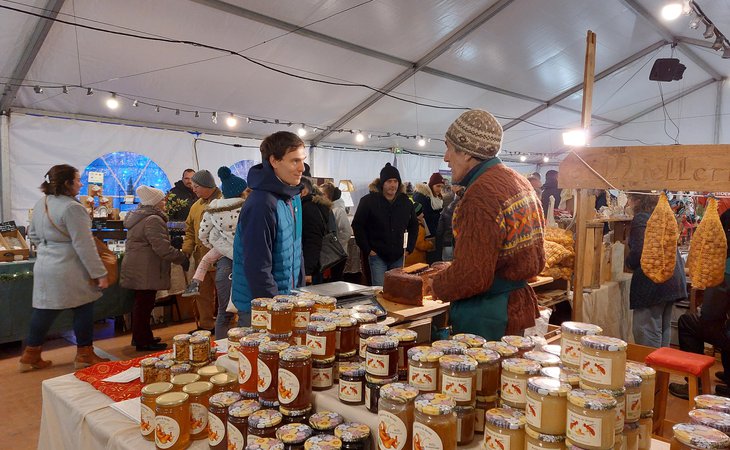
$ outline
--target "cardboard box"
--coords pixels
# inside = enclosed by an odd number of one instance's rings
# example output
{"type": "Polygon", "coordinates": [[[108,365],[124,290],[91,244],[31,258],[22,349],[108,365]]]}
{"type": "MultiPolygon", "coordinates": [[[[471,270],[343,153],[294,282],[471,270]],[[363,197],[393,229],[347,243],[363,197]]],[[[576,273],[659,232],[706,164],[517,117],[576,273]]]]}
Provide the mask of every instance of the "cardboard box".
{"type": "Polygon", "coordinates": [[[8,261],[27,260],[29,257],[29,247],[26,241],[15,225],[15,223],[11,221],[12,222],[5,222],[0,224],[0,244],[3,248],[0,252],[0,261],[8,261]]]}

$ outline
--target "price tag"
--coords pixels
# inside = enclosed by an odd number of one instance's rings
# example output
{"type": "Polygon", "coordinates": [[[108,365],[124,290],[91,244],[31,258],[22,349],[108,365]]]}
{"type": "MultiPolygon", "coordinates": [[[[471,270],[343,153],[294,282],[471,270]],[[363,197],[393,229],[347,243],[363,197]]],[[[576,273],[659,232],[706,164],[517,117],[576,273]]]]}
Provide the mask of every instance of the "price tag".
{"type": "Polygon", "coordinates": [[[17,226],[15,222],[13,221],[6,221],[8,222],[4,222],[0,223],[0,232],[12,232],[17,230],[17,226]]]}
{"type": "Polygon", "coordinates": [[[90,183],[99,184],[103,184],[104,178],[104,173],[102,172],[89,172],[88,177],[88,182],[90,183]]]}

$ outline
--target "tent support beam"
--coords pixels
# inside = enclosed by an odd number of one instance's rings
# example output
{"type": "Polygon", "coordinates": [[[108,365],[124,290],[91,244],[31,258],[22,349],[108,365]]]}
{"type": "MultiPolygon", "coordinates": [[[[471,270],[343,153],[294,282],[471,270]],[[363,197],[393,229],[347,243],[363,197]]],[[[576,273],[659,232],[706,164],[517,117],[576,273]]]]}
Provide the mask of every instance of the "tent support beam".
{"type": "Polygon", "coordinates": [[[720,144],[721,117],[722,119],[722,95],[725,82],[725,78],[717,83],[717,93],[716,97],[714,130],[713,143],[716,144],[720,144]]]}
{"type": "Polygon", "coordinates": [[[9,116],[6,114],[0,114],[0,200],[0,221],[10,220],[11,216],[11,186],[9,168],[9,116]]]}
{"type": "MultiPolygon", "coordinates": [[[[39,18],[31,35],[25,46],[23,53],[11,75],[11,80],[14,84],[8,85],[0,98],[0,113],[6,113],[10,109],[19,89],[18,85],[25,79],[29,71],[53,24],[53,20],[43,19],[39,18]]],[[[45,6],[44,11],[46,15],[54,19],[56,18],[65,0],[48,0],[45,6]]]]}

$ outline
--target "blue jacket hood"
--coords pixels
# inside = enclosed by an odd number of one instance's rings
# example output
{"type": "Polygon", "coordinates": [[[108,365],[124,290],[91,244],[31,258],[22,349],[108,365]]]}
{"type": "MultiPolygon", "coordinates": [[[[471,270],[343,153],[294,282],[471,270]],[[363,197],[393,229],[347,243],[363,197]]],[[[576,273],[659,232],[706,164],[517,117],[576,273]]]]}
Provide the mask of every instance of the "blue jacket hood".
{"type": "Polygon", "coordinates": [[[288,186],[277,177],[272,166],[267,160],[262,163],[255,165],[250,169],[247,177],[247,181],[250,188],[254,190],[261,190],[273,193],[275,195],[289,199],[294,197],[300,193],[302,188],[301,184],[297,186],[288,186]]]}

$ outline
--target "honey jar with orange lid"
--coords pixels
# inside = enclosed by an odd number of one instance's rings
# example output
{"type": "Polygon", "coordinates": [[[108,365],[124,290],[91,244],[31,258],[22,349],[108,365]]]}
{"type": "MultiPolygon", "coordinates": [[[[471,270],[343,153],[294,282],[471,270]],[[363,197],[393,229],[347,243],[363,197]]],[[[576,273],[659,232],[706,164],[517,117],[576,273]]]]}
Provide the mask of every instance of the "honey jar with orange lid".
{"type": "Polygon", "coordinates": [[[407,354],[409,359],[409,363],[408,382],[422,393],[438,392],[439,374],[440,369],[439,360],[445,354],[441,351],[427,346],[417,346],[408,350],[407,354]]]}
{"type": "Polygon", "coordinates": [[[278,399],[282,407],[292,410],[302,410],[311,406],[312,402],[312,353],[308,347],[304,346],[292,346],[281,352],[279,356],[278,389],[278,399]]]}
{"type": "Polygon", "coordinates": [[[315,303],[312,299],[307,299],[297,298],[294,304],[292,315],[292,325],[294,330],[306,330],[308,324],[310,320],[310,316],[313,311],[315,303]]]}
{"type": "Polygon", "coordinates": [[[484,450],[515,450],[524,449],[525,443],[525,431],[526,421],[524,412],[519,410],[507,408],[495,408],[488,410],[485,415],[484,450]]]}
{"type": "Polygon", "coordinates": [[[248,419],[254,413],[262,409],[258,401],[251,399],[244,399],[234,403],[228,408],[227,425],[227,430],[228,448],[242,449],[247,446],[248,428],[248,419]]]}
{"type": "Polygon", "coordinates": [[[217,375],[222,373],[226,373],[226,369],[215,365],[208,365],[210,366],[205,366],[199,369],[195,372],[200,376],[200,381],[210,381],[211,376],[217,375]]]}
{"type": "Polygon", "coordinates": [[[313,432],[312,428],[305,424],[297,423],[283,425],[276,430],[276,437],[283,442],[285,446],[285,450],[304,450],[304,444],[306,440],[312,436],[313,432]]]}
{"type": "Polygon", "coordinates": [[[400,381],[407,381],[408,365],[408,358],[407,353],[411,348],[415,347],[418,336],[417,332],[411,329],[397,328],[395,329],[390,329],[386,334],[386,336],[395,337],[398,341],[398,373],[400,381]]]}
{"type": "Polygon", "coordinates": [[[695,397],[695,407],[699,409],[709,409],[718,411],[726,413],[730,413],[730,398],[723,397],[715,395],[704,394],[695,397]]]}
{"type": "Polygon", "coordinates": [[[499,389],[500,381],[500,365],[501,357],[497,352],[480,347],[478,348],[470,348],[466,350],[465,355],[473,358],[477,361],[476,396],[491,396],[496,395],[499,389]]]}
{"type": "Polygon", "coordinates": [[[359,339],[359,353],[360,358],[364,360],[366,359],[367,347],[366,340],[371,337],[376,336],[384,336],[389,331],[389,327],[386,325],[376,323],[360,325],[358,329],[359,339]]]}
{"type": "Polygon", "coordinates": [[[689,411],[688,415],[691,423],[695,424],[704,425],[722,432],[730,436],[730,414],[708,409],[696,409],[689,411]]]}
{"type": "Polygon", "coordinates": [[[501,341],[488,341],[483,345],[483,349],[484,348],[495,351],[500,354],[502,359],[507,359],[517,357],[519,350],[515,347],[509,344],[507,344],[501,341]]]}
{"type": "Polygon", "coordinates": [[[469,406],[473,405],[476,399],[476,386],[477,362],[475,359],[465,355],[445,355],[439,359],[440,371],[440,379],[439,384],[441,393],[449,395],[455,400],[457,406],[469,406]]]}
{"type": "Polygon", "coordinates": [[[258,399],[258,357],[260,344],[270,342],[270,338],[263,333],[256,333],[245,337],[241,340],[240,355],[238,362],[238,378],[241,394],[248,398],[258,399]]]}
{"type": "Polygon", "coordinates": [[[269,318],[268,305],[275,302],[270,298],[255,298],[251,300],[251,327],[256,330],[267,330],[269,318]]]}
{"type": "Polygon", "coordinates": [[[567,408],[567,394],[571,389],[570,385],[561,382],[557,379],[548,377],[530,377],[527,384],[527,398],[525,414],[527,422],[537,432],[550,435],[565,435],[567,408]]]}
{"type": "Polygon", "coordinates": [[[251,414],[248,418],[248,436],[268,437],[272,437],[276,438],[276,430],[282,422],[283,418],[282,414],[278,410],[259,410],[251,414]]]}
{"type": "Polygon", "coordinates": [[[559,366],[561,362],[560,357],[547,352],[536,350],[526,351],[522,358],[537,362],[543,367],[548,367],[559,366]]]}
{"type": "Polygon", "coordinates": [[[154,365],[160,360],[156,357],[150,357],[140,360],[140,380],[143,385],[149,384],[157,382],[157,371],[154,365]]]}
{"type": "Polygon", "coordinates": [[[501,363],[502,367],[500,387],[501,389],[501,399],[503,404],[516,409],[523,409],[526,407],[527,395],[527,382],[529,378],[538,375],[542,367],[536,362],[520,358],[503,359],[501,363]]]}
{"type": "Polygon", "coordinates": [[[160,360],[155,363],[155,369],[157,373],[156,382],[168,382],[171,380],[172,376],[171,370],[175,363],[173,360],[160,360]]]}
{"type": "Polygon", "coordinates": [[[611,394],[594,390],[573,389],[568,394],[568,407],[566,423],[566,438],[582,448],[589,450],[612,450],[615,442],[615,429],[617,401],[611,394]]]}
{"type": "Polygon", "coordinates": [[[263,438],[256,436],[252,436],[249,442],[250,442],[245,448],[245,450],[284,450],[284,444],[279,439],[271,438],[263,438]]]}
{"type": "Polygon", "coordinates": [[[336,298],[327,296],[319,296],[314,299],[315,303],[314,308],[314,312],[331,312],[335,310],[337,301],[336,302],[336,298]]]}
{"type": "Polygon", "coordinates": [[[626,396],[625,397],[625,422],[629,423],[632,422],[636,422],[640,419],[641,409],[641,390],[642,380],[640,376],[631,373],[627,371],[625,375],[625,380],[624,384],[626,396]]]}
{"type": "Polygon", "coordinates": [[[368,426],[364,424],[356,422],[346,422],[336,427],[333,434],[342,441],[342,450],[370,450],[370,430],[368,426]]]}
{"type": "Polygon", "coordinates": [[[191,334],[178,334],[173,337],[173,358],[175,362],[189,362],[189,352],[190,340],[192,336],[191,334]]]}
{"type": "Polygon", "coordinates": [[[190,444],[190,414],[189,395],[182,392],[168,392],[157,397],[156,401],[155,420],[155,444],[157,449],[164,450],[179,450],[187,448],[190,444]]]}
{"type": "Polygon", "coordinates": [[[451,450],[455,450],[457,445],[456,415],[454,411],[456,406],[455,402],[449,395],[437,393],[420,394],[415,401],[415,411],[413,429],[413,448],[451,450]]]}
{"type": "Polygon", "coordinates": [[[525,428],[525,450],[565,450],[565,435],[552,435],[541,433],[531,428],[528,424],[525,428]]]}
{"type": "Polygon", "coordinates": [[[396,338],[387,336],[374,336],[367,339],[366,344],[366,371],[371,377],[383,379],[389,379],[397,376],[398,362],[398,341],[396,338]]]}
{"type": "Polygon", "coordinates": [[[287,302],[274,302],[267,305],[268,318],[267,321],[267,332],[274,334],[282,334],[291,333],[293,329],[293,314],[294,304],[287,302]]]}
{"type": "Polygon", "coordinates": [[[601,335],[603,331],[601,327],[591,324],[579,322],[566,321],[561,324],[561,359],[564,364],[575,369],[579,368],[581,359],[581,340],[583,336],[601,335]]]}
{"type": "Polygon", "coordinates": [[[305,443],[304,450],[340,450],[342,447],[342,441],[338,438],[333,435],[326,434],[323,434],[310,437],[305,443]]]}
{"type": "Polygon", "coordinates": [[[141,409],[140,424],[140,430],[142,435],[145,440],[151,441],[155,441],[154,429],[155,431],[155,417],[156,399],[161,395],[172,391],[173,387],[171,383],[167,382],[157,382],[144,385],[141,391],[140,404],[141,409]]]}
{"type": "Polygon", "coordinates": [[[468,333],[460,333],[452,336],[450,339],[456,341],[465,343],[469,348],[481,348],[487,341],[486,339],[480,336],[474,334],[468,333]]]}
{"type": "Polygon", "coordinates": [[[336,354],[350,354],[357,350],[357,320],[348,316],[342,316],[335,320],[336,327],[335,338],[335,350],[336,354]]]}
{"type": "Polygon", "coordinates": [[[334,436],[334,430],[336,427],[345,422],[343,416],[338,413],[330,411],[322,411],[312,414],[308,421],[309,424],[314,431],[315,436],[325,434],[334,436]]]}
{"type": "Polygon", "coordinates": [[[626,369],[626,354],[627,344],[624,340],[606,336],[584,336],[581,340],[581,360],[580,371],[581,381],[586,385],[595,389],[623,389],[626,369]]]}
{"type": "Polygon", "coordinates": [[[408,449],[412,448],[412,431],[415,414],[414,400],[419,394],[419,390],[413,386],[405,383],[392,383],[384,386],[380,389],[378,408],[378,445],[381,450],[387,450],[395,448],[401,448],[408,449]]]}
{"type": "Polygon", "coordinates": [[[517,357],[523,357],[524,353],[533,350],[535,347],[535,342],[529,337],[510,335],[506,335],[501,338],[501,341],[518,349],[518,353],[517,357]]]}
{"type": "Polygon", "coordinates": [[[726,449],[730,447],[730,438],[724,433],[716,429],[704,425],[684,423],[673,425],[673,437],[670,444],[671,450],[681,450],[696,449],[709,450],[726,449]]]}
{"type": "Polygon", "coordinates": [[[335,349],[336,343],[335,338],[336,324],[333,322],[317,321],[310,321],[307,330],[307,336],[306,345],[312,353],[312,358],[320,360],[332,360],[335,356],[335,349]]]}
{"type": "Polygon", "coordinates": [[[212,376],[209,381],[213,384],[212,394],[223,392],[232,391],[239,392],[238,380],[237,376],[226,372],[212,376]]]}
{"type": "Polygon", "coordinates": [[[200,381],[200,376],[196,374],[192,373],[185,373],[172,377],[171,382],[173,386],[173,391],[182,392],[183,387],[188,384],[200,381]]]}
{"type": "Polygon", "coordinates": [[[431,347],[442,352],[446,355],[462,355],[469,348],[466,344],[462,342],[451,340],[439,340],[432,342],[431,347]]]}
{"type": "Polygon", "coordinates": [[[200,381],[188,384],[183,387],[183,392],[189,395],[190,413],[190,436],[191,440],[196,440],[207,439],[208,419],[209,398],[212,392],[213,385],[208,381],[200,381]]]}
{"type": "Polygon", "coordinates": [[[579,373],[575,370],[570,368],[564,367],[543,367],[540,372],[541,376],[545,376],[558,379],[562,382],[569,384],[573,388],[579,388],[580,377],[579,373]]]}
{"type": "MultiPolygon", "coordinates": [[[[231,391],[224,391],[210,396],[209,401],[208,432],[208,443],[210,448],[214,450],[227,450],[227,434],[228,408],[241,399],[240,393],[231,391]]],[[[216,375],[212,380],[217,377],[216,375]]]]}
{"type": "Polygon", "coordinates": [[[278,392],[277,394],[279,358],[280,352],[289,347],[288,343],[276,341],[263,342],[259,347],[259,353],[257,359],[257,390],[259,400],[271,402],[278,401],[278,392]]]}

